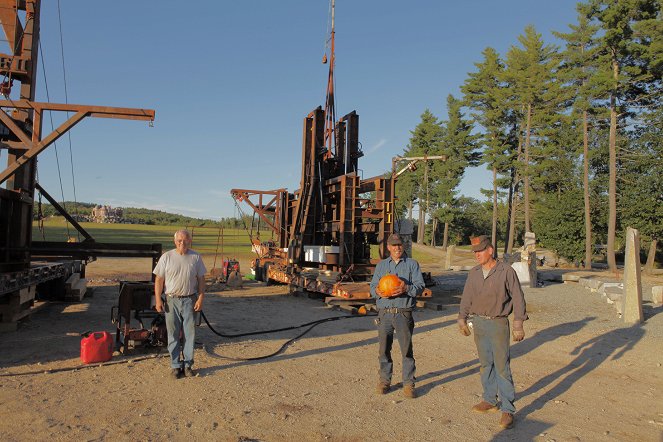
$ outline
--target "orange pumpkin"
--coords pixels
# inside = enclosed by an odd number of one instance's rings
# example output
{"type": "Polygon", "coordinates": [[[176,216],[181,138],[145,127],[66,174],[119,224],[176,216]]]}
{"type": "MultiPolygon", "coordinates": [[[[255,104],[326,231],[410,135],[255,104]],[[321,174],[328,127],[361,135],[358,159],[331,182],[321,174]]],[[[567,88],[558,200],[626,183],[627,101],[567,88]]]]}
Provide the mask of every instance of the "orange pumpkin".
{"type": "Polygon", "coordinates": [[[378,284],[378,288],[382,295],[383,296],[388,297],[393,295],[397,289],[401,287],[402,282],[400,278],[396,275],[392,274],[387,274],[380,279],[378,284]]]}

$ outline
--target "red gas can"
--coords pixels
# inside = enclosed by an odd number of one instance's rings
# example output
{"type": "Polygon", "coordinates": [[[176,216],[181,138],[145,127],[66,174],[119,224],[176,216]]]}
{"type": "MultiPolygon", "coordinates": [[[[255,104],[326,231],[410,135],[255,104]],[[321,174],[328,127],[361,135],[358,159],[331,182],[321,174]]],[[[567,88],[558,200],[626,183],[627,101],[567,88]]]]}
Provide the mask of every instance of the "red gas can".
{"type": "Polygon", "coordinates": [[[100,332],[95,332],[83,337],[81,341],[81,361],[86,364],[109,361],[112,357],[114,345],[112,336],[110,333],[104,331],[100,332]]]}

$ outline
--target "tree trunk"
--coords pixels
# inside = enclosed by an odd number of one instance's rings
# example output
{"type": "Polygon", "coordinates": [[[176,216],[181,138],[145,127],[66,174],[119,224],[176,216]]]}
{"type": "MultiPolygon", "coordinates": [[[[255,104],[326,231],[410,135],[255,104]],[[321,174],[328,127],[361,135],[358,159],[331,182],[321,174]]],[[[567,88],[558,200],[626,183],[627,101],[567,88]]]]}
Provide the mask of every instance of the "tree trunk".
{"type": "MultiPolygon", "coordinates": [[[[519,199],[518,190],[520,179],[519,173],[516,168],[512,177],[512,192],[510,204],[511,208],[509,214],[508,236],[505,247],[506,253],[512,253],[515,237],[516,212],[518,208],[519,199]]],[[[519,133],[518,139],[517,156],[517,160],[520,161],[523,143],[522,141],[522,137],[519,133]]]]}
{"type": "Polygon", "coordinates": [[[516,212],[519,202],[519,197],[517,191],[517,183],[514,190],[514,198],[512,211],[511,216],[511,223],[509,229],[509,239],[507,247],[508,251],[507,253],[512,253],[515,237],[516,212]]]}
{"type": "Polygon", "coordinates": [[[494,250],[493,257],[496,258],[497,256],[497,220],[498,216],[497,211],[498,206],[497,203],[497,170],[495,166],[493,166],[493,203],[492,226],[492,232],[493,252],[494,250]]]}
{"type": "MultiPolygon", "coordinates": [[[[609,141],[609,184],[608,195],[609,209],[608,222],[607,255],[608,267],[611,272],[616,273],[617,269],[615,254],[616,214],[616,176],[617,150],[616,146],[617,124],[616,93],[616,89],[612,91],[610,98],[610,118],[609,141]]],[[[613,78],[616,84],[618,79],[619,67],[617,61],[613,59],[613,78]]]]}
{"type": "Polygon", "coordinates": [[[524,153],[524,204],[525,226],[525,232],[531,232],[530,221],[530,200],[529,191],[530,187],[529,178],[529,157],[531,124],[531,103],[528,103],[527,108],[527,118],[524,153]]]}
{"type": "Polygon", "coordinates": [[[417,239],[417,243],[422,244],[424,244],[425,224],[425,210],[420,203],[419,208],[418,230],[417,239]]]}
{"type": "Polygon", "coordinates": [[[590,205],[589,170],[589,160],[588,123],[588,118],[587,111],[583,111],[583,168],[584,204],[585,226],[585,269],[591,269],[592,263],[592,233],[590,213],[590,205]]]}
{"type": "Polygon", "coordinates": [[[409,201],[408,204],[408,215],[407,217],[409,220],[413,220],[413,201],[409,201]]]}
{"type": "Polygon", "coordinates": [[[443,240],[443,244],[442,246],[445,251],[447,250],[448,246],[448,240],[449,226],[449,222],[445,222],[444,225],[443,240]]]}
{"type": "Polygon", "coordinates": [[[506,236],[505,240],[504,253],[506,254],[510,253],[509,246],[512,240],[512,224],[513,216],[512,218],[514,207],[513,208],[514,189],[515,167],[511,167],[511,180],[509,186],[508,202],[507,215],[506,236]]]}
{"type": "Polygon", "coordinates": [[[647,259],[645,266],[645,273],[649,274],[653,274],[654,265],[657,246],[657,240],[653,239],[650,246],[647,259]]]}
{"type": "Polygon", "coordinates": [[[433,218],[432,221],[432,228],[430,244],[433,247],[437,246],[436,245],[436,235],[437,225],[438,223],[437,218],[433,218]]]}

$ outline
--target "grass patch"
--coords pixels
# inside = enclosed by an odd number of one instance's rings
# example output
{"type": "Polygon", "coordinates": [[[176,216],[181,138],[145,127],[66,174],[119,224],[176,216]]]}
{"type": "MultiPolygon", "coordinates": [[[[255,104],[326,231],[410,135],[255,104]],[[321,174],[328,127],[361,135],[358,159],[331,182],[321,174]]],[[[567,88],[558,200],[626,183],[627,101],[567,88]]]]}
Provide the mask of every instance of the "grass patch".
{"type": "MultiPolygon", "coordinates": [[[[202,254],[209,255],[228,256],[240,259],[247,259],[255,257],[251,250],[251,244],[248,233],[242,229],[233,229],[223,228],[223,235],[218,227],[163,226],[132,224],[105,224],[82,222],[81,226],[99,243],[118,243],[143,244],[160,243],[165,251],[174,248],[173,235],[179,228],[186,228],[193,234],[193,241],[192,248],[202,254]]],[[[67,241],[70,236],[78,240],[78,232],[61,217],[56,217],[45,220],[43,233],[35,222],[33,225],[33,241],[67,241]]],[[[263,231],[260,236],[265,239],[270,238],[270,232],[263,231]]],[[[80,240],[85,240],[81,235],[80,240]]]]}
{"type": "MultiPolygon", "coordinates": [[[[248,233],[243,229],[232,229],[224,228],[222,235],[220,229],[215,227],[167,226],[132,224],[105,224],[84,222],[80,225],[99,243],[118,243],[143,244],[160,243],[165,251],[174,248],[173,235],[179,228],[187,228],[193,235],[192,249],[204,255],[216,255],[220,257],[230,257],[242,260],[255,259],[255,255],[251,250],[251,243],[248,233]]],[[[33,241],[67,241],[70,236],[78,240],[78,232],[61,217],[52,217],[44,221],[44,231],[40,231],[37,223],[33,223],[33,241]]],[[[436,263],[440,258],[422,251],[415,250],[412,257],[422,264],[436,263]]],[[[371,256],[375,258],[379,257],[377,245],[371,245],[371,256]]],[[[261,231],[261,238],[265,240],[271,238],[271,231],[261,231]]],[[[81,235],[80,240],[85,239],[81,235]]]]}

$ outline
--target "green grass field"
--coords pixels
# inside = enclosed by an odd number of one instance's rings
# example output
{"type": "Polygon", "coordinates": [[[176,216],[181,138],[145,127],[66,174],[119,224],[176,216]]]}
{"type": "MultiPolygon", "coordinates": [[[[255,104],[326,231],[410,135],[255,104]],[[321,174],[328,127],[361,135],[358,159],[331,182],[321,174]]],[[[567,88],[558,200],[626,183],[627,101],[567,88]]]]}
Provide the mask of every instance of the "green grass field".
{"type": "MultiPolygon", "coordinates": [[[[241,260],[248,260],[254,258],[248,233],[242,229],[223,229],[223,234],[217,227],[162,226],[131,224],[115,224],[81,223],[82,227],[99,243],[161,243],[164,251],[174,248],[173,235],[180,228],[186,228],[193,233],[193,249],[204,255],[218,255],[218,257],[231,257],[241,260]]],[[[45,219],[43,232],[39,230],[37,223],[33,223],[33,241],[67,241],[70,236],[78,240],[78,233],[70,224],[67,229],[67,224],[62,216],[45,219]]],[[[431,255],[415,251],[413,257],[421,263],[430,263],[437,259],[431,255]]],[[[271,231],[261,231],[261,239],[266,240],[271,238],[271,231]]],[[[371,246],[371,256],[377,257],[378,246],[371,246]]],[[[81,242],[84,237],[80,236],[81,242]]]]}
{"type": "MultiPolygon", "coordinates": [[[[193,234],[193,243],[192,248],[202,254],[234,257],[238,259],[247,259],[252,257],[251,245],[248,233],[242,229],[223,229],[223,235],[217,227],[162,226],[131,224],[102,224],[85,222],[80,225],[99,243],[161,243],[164,251],[174,248],[173,235],[180,228],[186,228],[193,234]]],[[[78,233],[71,225],[67,226],[64,219],[59,216],[45,220],[43,232],[39,230],[37,223],[33,223],[33,241],[67,241],[69,236],[79,240],[78,233]]],[[[264,231],[260,233],[263,239],[270,239],[270,232],[264,231]]],[[[85,238],[81,235],[80,242],[85,238]]]]}

